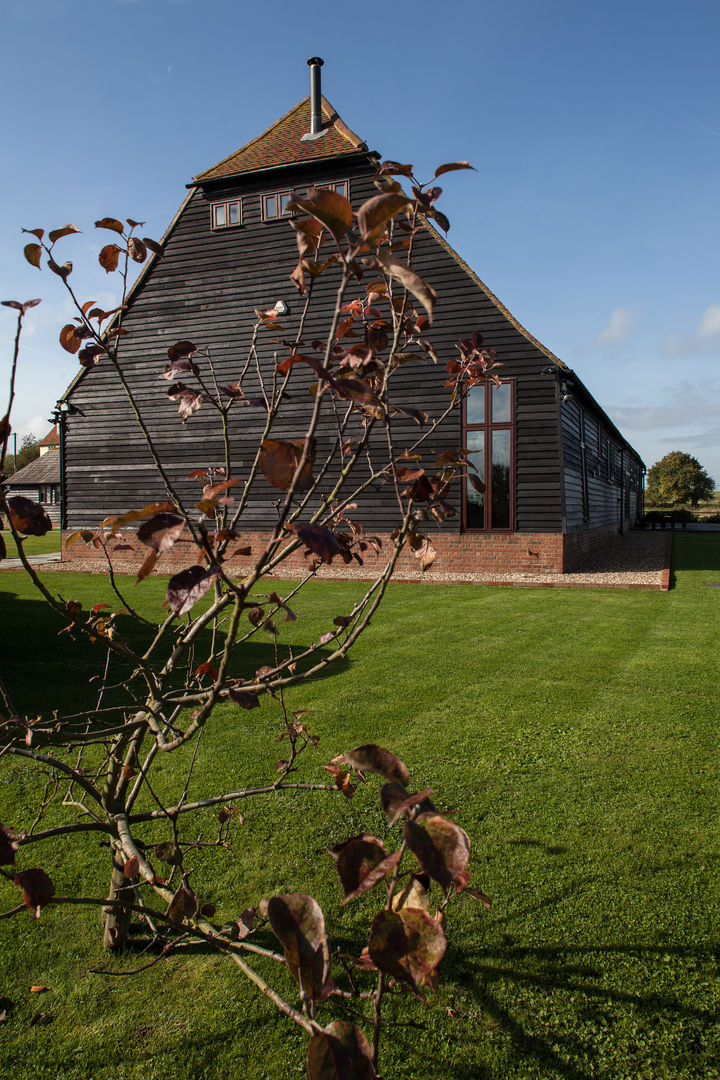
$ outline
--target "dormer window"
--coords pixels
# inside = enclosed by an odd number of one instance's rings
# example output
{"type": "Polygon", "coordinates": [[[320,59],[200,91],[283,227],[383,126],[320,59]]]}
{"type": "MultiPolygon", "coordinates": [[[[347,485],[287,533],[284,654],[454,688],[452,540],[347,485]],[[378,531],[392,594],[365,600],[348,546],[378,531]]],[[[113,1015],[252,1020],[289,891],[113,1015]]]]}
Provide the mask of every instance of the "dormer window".
{"type": "Polygon", "coordinates": [[[285,191],[268,195],[262,196],[262,212],[263,220],[272,220],[280,218],[284,216],[291,216],[293,212],[288,209],[288,205],[291,199],[291,191],[285,191]]]}
{"type": "Polygon", "coordinates": [[[212,225],[213,229],[217,229],[241,225],[241,204],[240,200],[235,200],[226,202],[212,204],[212,225]]]}

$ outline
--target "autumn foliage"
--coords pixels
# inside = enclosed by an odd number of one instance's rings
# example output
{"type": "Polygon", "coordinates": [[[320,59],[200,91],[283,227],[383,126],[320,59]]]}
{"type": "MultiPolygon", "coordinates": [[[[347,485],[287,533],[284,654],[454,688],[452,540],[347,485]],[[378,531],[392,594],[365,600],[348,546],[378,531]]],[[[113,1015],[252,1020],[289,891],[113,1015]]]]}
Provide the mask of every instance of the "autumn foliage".
{"type": "MultiPolygon", "coordinates": [[[[470,837],[442,810],[443,796],[413,786],[407,765],[386,748],[372,744],[351,748],[324,765],[315,785],[296,782],[300,755],[318,751],[318,740],[303,716],[288,709],[288,691],[344,658],[375,613],[402,551],[410,550],[425,570],[436,554],[424,522],[451,518],[459,479],[473,476],[461,446],[428,460],[426,441],[461,402],[468,387],[495,376],[495,358],[472,333],[444,363],[448,406],[434,418],[418,406],[396,410],[389,394],[395,374],[410,363],[440,363],[430,337],[436,295],[412,266],[414,239],[430,222],[447,229],[435,179],[468,163],[442,165],[429,184],[419,184],[410,166],[385,161],[377,178],[378,193],[356,210],[337,192],[312,188],[289,203],[299,256],[290,276],[304,304],[299,326],[270,365],[257,352],[262,335],[284,335],[277,310],[257,310],[248,355],[231,381],[221,379],[203,341],[169,341],[160,386],[184,425],[202,409],[214,412],[226,452],[222,465],[195,467],[196,500],[187,506],[167,474],[121,364],[131,266],[164,256],[161,245],[139,233],[141,222],[104,217],[95,226],[115,236],[98,254],[101,267],[121,276],[122,302],[110,312],[76,296],[72,261],[60,261],[57,246],[79,231],[73,224],[54,230],[30,229],[24,258],[58,277],[75,305],[76,315],[59,333],[60,345],[84,366],[109,365],[132,403],[167,496],[163,501],[115,515],[69,539],[102,550],[118,601],[116,609],[65,599],[39,578],[23,554],[23,538],[52,528],[40,505],[0,492],[0,504],[32,581],[51,607],[65,618],[67,634],[93,642],[98,651],[98,680],[80,718],[60,703],[52,716],[20,716],[9,689],[0,685],[0,753],[48,771],[74,791],[64,824],[42,828],[43,803],[31,834],[17,821],[0,826],[0,869],[13,915],[65,902],[64,885],[33,864],[33,845],[41,840],[62,845],[70,833],[102,834],[110,849],[106,880],[81,902],[103,908],[105,945],[122,949],[132,918],[171,950],[178,937],[209,943],[233,963],[308,1035],[307,1073],[311,1080],[376,1076],[384,1026],[383,999],[390,988],[424,1002],[432,995],[447,946],[446,913],[461,894],[489,906],[487,895],[469,882],[470,837]],[[263,898],[228,924],[217,925],[205,883],[188,873],[195,810],[217,807],[219,840],[226,847],[238,801],[300,788],[352,800],[358,783],[376,782],[388,835],[363,832],[335,844],[324,858],[337,876],[343,905],[372,892],[378,899],[365,941],[351,955],[334,949],[323,911],[312,897],[296,891],[263,898]],[[185,793],[173,806],[147,798],[154,770],[165,755],[211,734],[216,706],[252,710],[268,695],[277,705],[284,756],[267,785],[188,800],[185,793]],[[296,652],[282,647],[283,626],[296,619],[293,597],[324,563],[364,564],[369,553],[380,557],[380,568],[349,610],[338,612],[317,639],[296,652]],[[192,539],[193,557],[167,580],[166,608],[151,622],[137,612],[113,564],[129,543],[145,552],[136,580],[141,583],[182,537],[192,539]],[[353,517],[357,498],[369,484],[391,485],[397,505],[397,523],[388,546],[353,517]],[[277,514],[264,547],[250,551],[241,526],[259,477],[278,492],[277,514]],[[266,422],[250,467],[238,476],[227,433],[245,409],[260,413],[266,422]],[[296,986],[296,1001],[286,1001],[267,981],[254,937],[263,928],[271,931],[296,986]],[[337,288],[324,339],[304,342],[303,330],[316,279],[328,274],[337,288]],[[276,435],[289,389],[300,370],[312,379],[306,422],[292,437],[276,435]],[[299,548],[308,567],[302,582],[284,597],[267,580],[299,548]],[[274,661],[243,677],[235,659],[256,639],[273,643],[274,661]],[[355,997],[372,1005],[366,1026],[338,1017],[334,1003],[355,997]],[[396,451],[392,435],[398,416],[418,425],[411,447],[396,451]],[[319,451],[318,424],[329,413],[336,417],[337,436],[329,450],[319,451]],[[234,577],[228,561],[238,552],[253,561],[243,578],[234,577]],[[149,838],[160,821],[167,833],[161,844],[149,838]],[[96,703],[112,680],[114,691],[102,709],[96,703]],[[91,747],[102,766],[83,768],[91,747]],[[249,369],[261,390],[246,390],[249,369]],[[396,177],[409,181],[408,195],[396,177]]],[[[17,312],[18,327],[7,412],[0,422],[0,482],[7,449],[22,325],[34,302],[5,302],[17,312]]]]}

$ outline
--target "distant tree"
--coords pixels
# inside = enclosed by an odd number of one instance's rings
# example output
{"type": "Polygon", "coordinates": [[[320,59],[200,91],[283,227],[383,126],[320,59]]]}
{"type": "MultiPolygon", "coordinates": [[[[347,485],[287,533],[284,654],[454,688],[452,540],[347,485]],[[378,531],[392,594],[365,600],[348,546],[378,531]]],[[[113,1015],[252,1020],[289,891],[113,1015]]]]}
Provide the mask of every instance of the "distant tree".
{"type": "Polygon", "coordinates": [[[714,483],[695,457],[685,452],[675,451],[669,453],[651,467],[647,475],[646,502],[650,505],[671,506],[686,502],[695,508],[700,501],[711,497],[714,490],[714,483]]]}
{"type": "Polygon", "coordinates": [[[6,471],[8,475],[22,468],[38,457],[40,453],[39,447],[40,441],[35,435],[27,434],[22,439],[20,449],[15,457],[12,458],[12,463],[9,455],[6,464],[6,471]]]}

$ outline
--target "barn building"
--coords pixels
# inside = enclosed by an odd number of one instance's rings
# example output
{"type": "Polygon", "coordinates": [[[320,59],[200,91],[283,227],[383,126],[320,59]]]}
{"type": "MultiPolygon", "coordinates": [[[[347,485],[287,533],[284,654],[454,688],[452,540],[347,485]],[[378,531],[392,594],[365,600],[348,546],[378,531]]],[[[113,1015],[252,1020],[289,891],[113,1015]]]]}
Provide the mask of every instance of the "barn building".
{"type": "MultiPolygon", "coordinates": [[[[457,516],[430,527],[439,556],[437,568],[464,570],[564,571],[615,534],[631,528],[642,512],[643,462],[582,383],[580,377],[522,327],[438,231],[431,227],[417,236],[413,266],[437,291],[438,301],[431,336],[441,364],[409,365],[396,386],[394,403],[439,414],[447,402],[445,361],[456,354],[456,342],[478,330],[503,364],[500,387],[474,387],[463,407],[432,441],[429,450],[466,447],[486,486],[482,495],[469,486],[456,492],[457,516]]],[[[162,240],[163,256],[150,258],[132,292],[125,320],[120,362],[168,474],[191,506],[197,499],[197,484],[187,474],[223,461],[215,414],[205,407],[181,425],[161,374],[171,343],[186,338],[210,350],[222,379],[233,380],[248,351],[256,309],[287,306],[281,322],[287,338],[296,332],[301,303],[288,277],[297,259],[296,237],[287,220],[291,193],[325,185],[347,196],[355,208],[378,192],[374,184],[380,158],[348,127],[318,89],[320,61],[311,65],[316,90],[255,139],[194,178],[183,203],[162,240]]],[[[104,517],[164,499],[164,491],[116,374],[103,363],[81,371],[59,406],[64,533],[97,526],[104,517]]],[[[229,435],[239,474],[249,465],[265,417],[238,409],[229,435]]],[[[356,515],[373,532],[389,532],[396,524],[397,509],[390,486],[371,490],[356,515]]],[[[241,524],[244,536],[263,535],[272,523],[277,492],[268,485],[262,497],[249,504],[241,524]]],[[[310,399],[305,388],[292,394],[290,413],[280,419],[275,438],[302,436],[310,399]]],[[[321,277],[304,338],[321,335],[334,293],[333,282],[321,277]]],[[[412,440],[418,429],[409,417],[395,438],[412,440]]],[[[261,361],[272,366],[274,345],[260,340],[261,361]]],[[[75,544],[66,550],[64,558],[88,554],[75,544]]]]}
{"type": "Polygon", "coordinates": [[[5,483],[9,496],[21,496],[41,505],[53,524],[53,528],[57,528],[61,522],[60,457],[59,449],[60,443],[57,425],[38,444],[39,456],[11,475],[5,483]]]}

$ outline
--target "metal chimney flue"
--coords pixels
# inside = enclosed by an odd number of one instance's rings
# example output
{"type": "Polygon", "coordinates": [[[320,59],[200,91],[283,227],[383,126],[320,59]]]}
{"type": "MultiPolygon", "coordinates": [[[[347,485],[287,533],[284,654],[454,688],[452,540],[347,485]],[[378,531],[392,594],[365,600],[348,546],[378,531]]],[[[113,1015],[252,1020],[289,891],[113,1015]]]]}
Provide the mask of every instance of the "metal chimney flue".
{"type": "Polygon", "coordinates": [[[303,141],[315,140],[326,134],[326,129],[322,127],[321,96],[321,69],[324,62],[320,57],[312,57],[306,62],[310,68],[310,107],[311,121],[310,132],[302,136],[303,141]]]}

